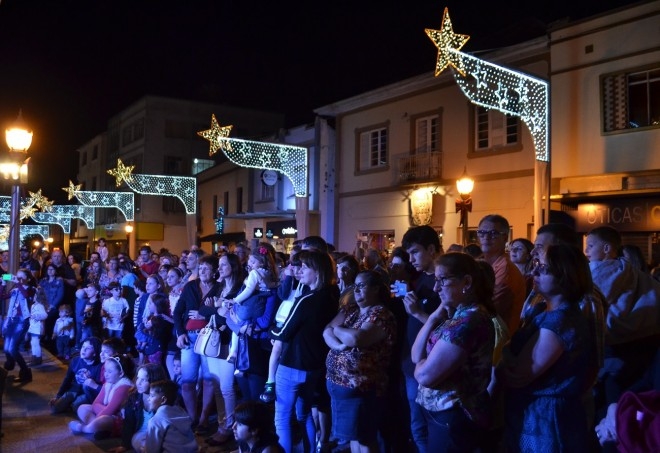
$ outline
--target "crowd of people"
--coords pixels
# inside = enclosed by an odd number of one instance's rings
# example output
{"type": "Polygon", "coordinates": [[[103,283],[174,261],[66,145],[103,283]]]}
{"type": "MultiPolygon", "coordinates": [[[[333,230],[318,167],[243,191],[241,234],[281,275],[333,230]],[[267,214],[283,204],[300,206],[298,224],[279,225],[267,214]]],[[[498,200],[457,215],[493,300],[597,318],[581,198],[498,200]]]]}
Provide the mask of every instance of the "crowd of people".
{"type": "Polygon", "coordinates": [[[176,256],[142,247],[134,263],[126,254],[110,255],[103,239],[87,261],[56,249],[41,263],[22,248],[20,270],[2,285],[5,370],[20,369],[14,380],[30,383],[32,367],[41,365],[41,346],[47,347],[69,366],[57,395],[49,401],[52,413],[73,413],[69,428],[72,434],[118,439],[112,452],[198,451],[197,434],[210,446],[233,446],[240,452],[417,452],[611,451],[628,445],[660,448],[652,427],[659,417],[653,411],[638,421],[630,418],[659,401],[660,282],[653,278],[639,250],[623,244],[617,230],[603,226],[588,232],[584,252],[579,234],[564,224],[548,224],[538,229],[534,243],[524,238],[511,239],[506,218],[493,214],[482,218],[476,233],[480,243],[443,249],[436,231],[428,226],[411,227],[403,236],[401,246],[388,251],[339,252],[317,235],[296,242],[289,254],[278,253],[268,241],[250,248],[242,243],[210,255],[195,247],[176,256]],[[27,362],[21,353],[26,342],[31,346],[32,362],[27,362]]]}

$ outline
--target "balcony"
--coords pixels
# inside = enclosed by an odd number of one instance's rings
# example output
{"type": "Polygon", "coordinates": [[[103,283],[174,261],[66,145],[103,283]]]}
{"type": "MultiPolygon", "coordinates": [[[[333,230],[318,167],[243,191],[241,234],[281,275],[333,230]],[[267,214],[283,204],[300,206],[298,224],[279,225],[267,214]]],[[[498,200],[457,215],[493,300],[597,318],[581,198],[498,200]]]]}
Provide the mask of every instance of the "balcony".
{"type": "Polygon", "coordinates": [[[407,155],[398,157],[398,180],[399,184],[407,184],[417,182],[427,182],[440,179],[442,172],[442,152],[431,152],[429,153],[421,153],[413,155],[407,155]]]}

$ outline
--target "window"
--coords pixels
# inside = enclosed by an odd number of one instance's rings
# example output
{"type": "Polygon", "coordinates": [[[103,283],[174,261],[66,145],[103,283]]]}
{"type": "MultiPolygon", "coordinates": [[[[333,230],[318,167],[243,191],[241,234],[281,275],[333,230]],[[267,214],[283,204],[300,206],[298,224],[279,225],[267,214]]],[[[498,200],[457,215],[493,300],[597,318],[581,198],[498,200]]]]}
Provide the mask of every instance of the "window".
{"type": "Polygon", "coordinates": [[[81,160],[81,166],[85,166],[87,163],[87,151],[83,151],[82,153],[81,160]]]}
{"type": "Polygon", "coordinates": [[[386,169],[388,165],[388,131],[386,127],[380,127],[372,129],[359,131],[357,132],[359,143],[358,141],[359,157],[357,171],[360,172],[377,169],[386,169]]]}
{"type": "Polygon", "coordinates": [[[225,213],[228,214],[229,212],[229,193],[227,190],[223,195],[223,205],[225,209],[225,213]]]}
{"type": "Polygon", "coordinates": [[[185,167],[183,160],[183,158],[175,156],[165,156],[164,165],[164,171],[165,175],[171,175],[186,176],[185,167]]]}
{"type": "Polygon", "coordinates": [[[415,121],[416,136],[415,151],[419,153],[426,153],[439,151],[440,147],[440,123],[438,115],[419,118],[415,121]]]}
{"type": "Polygon", "coordinates": [[[260,201],[273,201],[275,196],[275,186],[273,185],[268,185],[262,182],[259,183],[260,187],[260,201]]]}
{"type": "Polygon", "coordinates": [[[98,157],[98,145],[94,145],[92,155],[92,160],[96,160],[98,157]]]}
{"type": "Polygon", "coordinates": [[[131,123],[124,127],[122,134],[122,146],[125,146],[131,143],[141,139],[144,137],[144,119],[142,118],[131,123]]]}
{"type": "Polygon", "coordinates": [[[508,115],[495,110],[489,110],[483,107],[475,107],[475,151],[485,150],[518,144],[519,138],[519,121],[517,117],[508,115]]]}
{"type": "Polygon", "coordinates": [[[660,125],[660,67],[646,70],[610,75],[602,78],[603,117],[604,131],[608,132],[641,128],[660,125]]]}
{"type": "Polygon", "coordinates": [[[202,159],[196,158],[193,160],[192,175],[195,175],[205,170],[214,166],[215,162],[211,159],[202,159]]]}
{"type": "Polygon", "coordinates": [[[237,206],[236,212],[239,213],[243,213],[243,188],[238,186],[236,194],[237,206]]]}

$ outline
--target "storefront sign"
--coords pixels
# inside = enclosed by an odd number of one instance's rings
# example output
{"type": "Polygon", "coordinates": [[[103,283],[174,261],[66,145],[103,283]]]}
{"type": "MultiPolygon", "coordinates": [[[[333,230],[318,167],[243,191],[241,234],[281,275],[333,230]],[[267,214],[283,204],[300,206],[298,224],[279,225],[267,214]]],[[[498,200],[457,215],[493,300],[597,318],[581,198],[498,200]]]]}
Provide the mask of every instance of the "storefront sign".
{"type": "Polygon", "coordinates": [[[577,214],[577,229],[581,232],[587,232],[596,227],[606,225],[612,226],[621,232],[644,231],[660,231],[660,199],[630,199],[630,200],[601,203],[579,204],[577,214]]]}
{"type": "Polygon", "coordinates": [[[266,227],[267,231],[270,231],[272,235],[277,236],[280,238],[297,238],[296,220],[290,220],[286,221],[267,222],[266,227]]]}

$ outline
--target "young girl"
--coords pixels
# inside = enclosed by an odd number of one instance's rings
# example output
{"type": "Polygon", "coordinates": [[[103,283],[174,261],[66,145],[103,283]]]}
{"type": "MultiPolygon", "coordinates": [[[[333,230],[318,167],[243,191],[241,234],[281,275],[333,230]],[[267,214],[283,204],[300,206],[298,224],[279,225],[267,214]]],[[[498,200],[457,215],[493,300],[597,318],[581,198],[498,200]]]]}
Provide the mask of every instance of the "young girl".
{"type": "Polygon", "coordinates": [[[234,436],[238,444],[239,449],[239,453],[279,453],[285,451],[278,442],[279,437],[275,432],[275,427],[273,421],[273,415],[270,411],[270,408],[260,403],[251,401],[237,405],[235,412],[235,421],[233,426],[234,436]]]}
{"type": "MultiPolygon", "coordinates": [[[[239,321],[247,322],[263,315],[266,299],[270,294],[270,290],[276,288],[279,280],[275,257],[275,251],[271,244],[261,242],[248,259],[249,274],[244,282],[244,289],[233,299],[222,301],[225,307],[232,308],[239,321]],[[262,292],[265,297],[260,297],[262,292]]],[[[233,363],[236,359],[238,338],[237,334],[233,332],[231,347],[227,360],[233,363]]]]}
{"type": "Polygon", "coordinates": [[[156,293],[149,297],[145,314],[148,314],[147,319],[139,324],[136,333],[136,338],[138,342],[137,350],[140,354],[140,363],[151,363],[164,365],[167,348],[172,336],[173,322],[170,311],[169,300],[164,294],[156,293]]]}
{"type": "Polygon", "coordinates": [[[151,363],[147,363],[138,367],[135,380],[135,388],[130,394],[124,408],[124,415],[121,433],[121,445],[108,451],[111,453],[122,453],[127,451],[133,449],[137,452],[141,451],[144,445],[148,423],[153,414],[146,409],[145,405],[147,397],[149,393],[151,383],[167,379],[167,374],[163,367],[159,365],[151,363]]]}
{"type": "Polygon", "coordinates": [[[45,321],[48,315],[49,308],[47,299],[44,290],[38,286],[35,296],[34,301],[30,310],[30,318],[28,332],[30,336],[32,359],[30,366],[38,366],[42,364],[42,354],[40,342],[45,330],[45,321]]]}
{"type": "Polygon", "coordinates": [[[109,284],[108,287],[112,296],[106,299],[102,303],[102,314],[104,318],[104,328],[106,329],[108,336],[122,338],[122,335],[124,327],[124,319],[128,313],[130,308],[126,299],[121,296],[122,289],[120,284],[116,281],[109,284]]]}
{"type": "Polygon", "coordinates": [[[134,367],[132,359],[126,355],[117,355],[106,360],[104,368],[105,383],[100,392],[92,404],[84,404],[79,407],[77,413],[80,421],[73,421],[68,424],[72,434],[93,433],[104,433],[102,435],[119,436],[121,431],[121,423],[120,410],[126,400],[133,385],[132,379],[134,367]]]}

